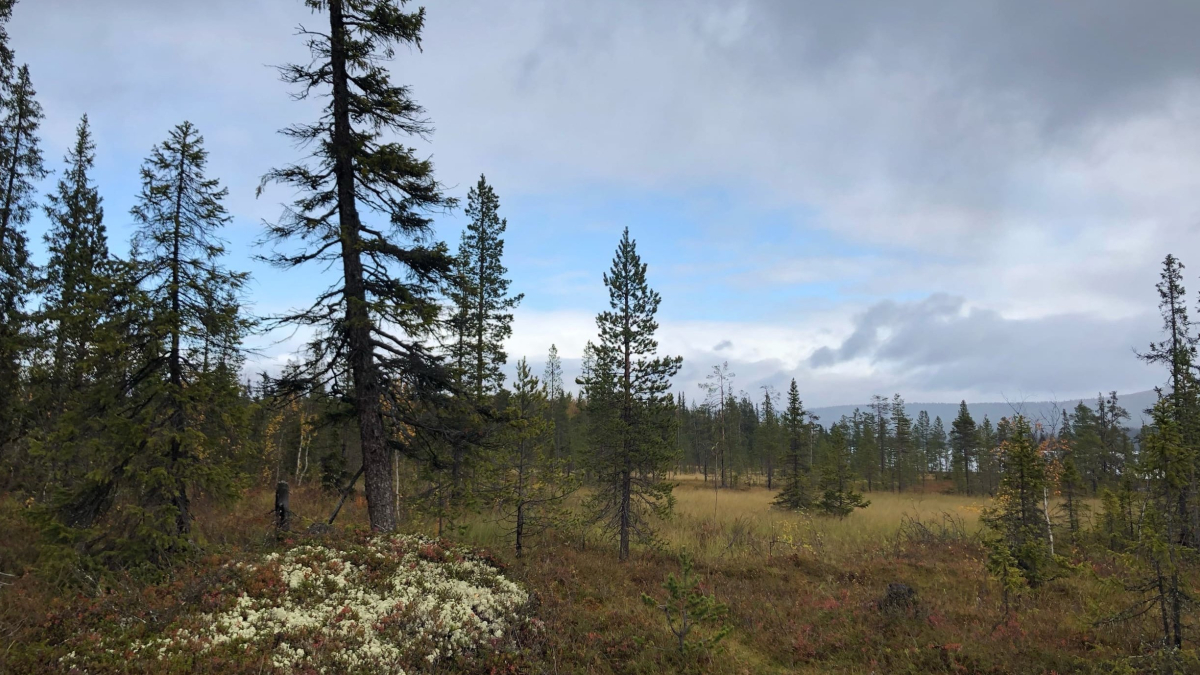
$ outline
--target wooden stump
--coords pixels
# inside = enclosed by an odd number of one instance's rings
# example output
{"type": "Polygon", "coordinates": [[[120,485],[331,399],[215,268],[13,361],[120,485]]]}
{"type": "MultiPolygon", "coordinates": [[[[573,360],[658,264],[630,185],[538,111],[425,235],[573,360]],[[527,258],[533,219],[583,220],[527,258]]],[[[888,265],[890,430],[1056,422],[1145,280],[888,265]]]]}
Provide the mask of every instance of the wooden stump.
{"type": "Polygon", "coordinates": [[[275,507],[276,527],[279,532],[286,532],[290,530],[291,520],[291,512],[289,506],[289,484],[283,480],[277,483],[275,499],[275,507]]]}

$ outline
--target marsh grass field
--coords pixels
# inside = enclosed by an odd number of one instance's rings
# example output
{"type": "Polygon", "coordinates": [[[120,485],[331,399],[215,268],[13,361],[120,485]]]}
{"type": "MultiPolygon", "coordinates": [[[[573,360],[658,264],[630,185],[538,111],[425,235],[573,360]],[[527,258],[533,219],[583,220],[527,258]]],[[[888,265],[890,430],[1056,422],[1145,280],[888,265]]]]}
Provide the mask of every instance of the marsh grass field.
{"type": "MultiPolygon", "coordinates": [[[[483,515],[459,526],[447,538],[483,550],[530,593],[529,612],[543,628],[522,635],[517,648],[490,657],[483,672],[538,673],[972,673],[1189,672],[1185,656],[1151,656],[1157,634],[1152,615],[1112,625],[1104,622],[1137,599],[1124,589],[1125,566],[1120,555],[1081,554],[1064,541],[1057,547],[1072,569],[1013,600],[1013,611],[1005,614],[1000,589],[985,569],[980,516],[988,501],[941,493],[932,481],[924,494],[869,493],[870,506],[841,519],[781,512],[770,507],[774,493],[761,486],[715,491],[698,476],[675,476],[675,514],[658,524],[660,536],[655,545],[639,547],[629,561],[618,564],[613,544],[592,528],[558,529],[537,537],[522,558],[514,557],[504,527],[483,515]],[[643,593],[661,599],[664,579],[679,571],[679,553],[692,553],[703,589],[728,606],[729,635],[714,648],[680,656],[662,613],[642,601],[643,593]],[[890,584],[903,583],[915,590],[915,603],[893,612],[881,605],[890,584]]],[[[42,672],[69,650],[99,640],[118,615],[141,617],[150,633],[191,608],[207,568],[296,545],[306,537],[277,541],[271,534],[271,494],[265,490],[250,493],[234,511],[213,508],[203,534],[216,554],[187,566],[159,585],[144,589],[131,580],[64,600],[50,590],[64,581],[19,572],[37,553],[16,543],[5,548],[3,572],[18,575],[0,591],[1,671],[42,672]]],[[[205,664],[126,661],[112,672],[262,672],[260,658],[207,671],[205,664]]],[[[300,526],[329,514],[333,500],[317,488],[299,488],[292,497],[300,526]]],[[[365,505],[360,498],[349,500],[328,540],[353,536],[366,528],[365,505]]],[[[21,538],[20,506],[9,502],[4,509],[5,527],[21,538]]],[[[430,535],[437,524],[426,520],[409,520],[405,532],[430,535]]],[[[427,672],[477,672],[480,663],[457,669],[451,662],[431,665],[427,672]]]]}

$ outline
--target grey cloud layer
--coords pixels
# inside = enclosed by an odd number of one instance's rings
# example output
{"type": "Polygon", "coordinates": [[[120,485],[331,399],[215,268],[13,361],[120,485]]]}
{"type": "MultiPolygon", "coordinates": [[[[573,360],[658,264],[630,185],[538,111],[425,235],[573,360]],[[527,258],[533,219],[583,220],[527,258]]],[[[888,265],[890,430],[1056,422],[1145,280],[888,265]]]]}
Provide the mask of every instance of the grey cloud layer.
{"type": "MultiPolygon", "coordinates": [[[[880,247],[872,257],[798,264],[804,250],[764,253],[755,278],[733,280],[752,291],[757,283],[826,283],[849,289],[860,316],[847,340],[818,351],[793,374],[779,358],[734,364],[744,381],[780,382],[795,373],[834,401],[879,389],[929,392],[1035,390],[1143,389],[1154,381],[1128,351],[1149,341],[1156,264],[1169,250],[1200,269],[1200,87],[1198,83],[1200,6],[1195,0],[1050,2],[1031,0],[796,1],[775,0],[656,3],[635,0],[430,3],[424,55],[400,54],[393,70],[427,108],[438,130],[429,148],[446,183],[465,186],[484,170],[502,195],[550,195],[588,186],[677,191],[718,186],[740,198],[809,214],[804,221],[854,245],[880,247]],[[869,376],[845,375],[838,367],[858,360],[875,369],[869,376]],[[897,294],[928,299],[916,302],[873,302],[897,294]]],[[[17,8],[13,32],[19,56],[31,62],[48,112],[49,158],[61,155],[78,114],[90,111],[100,137],[102,170],[127,173],[168,127],[186,117],[199,124],[243,223],[276,215],[275,201],[251,198],[257,175],[297,154],[274,131],[305,116],[267,66],[305,57],[292,27],[313,20],[298,0],[211,0],[207,2],[24,0],[17,8]]],[[[698,378],[728,350],[717,344],[688,363],[698,378]]],[[[780,324],[804,323],[803,312],[772,317],[780,324]]]]}

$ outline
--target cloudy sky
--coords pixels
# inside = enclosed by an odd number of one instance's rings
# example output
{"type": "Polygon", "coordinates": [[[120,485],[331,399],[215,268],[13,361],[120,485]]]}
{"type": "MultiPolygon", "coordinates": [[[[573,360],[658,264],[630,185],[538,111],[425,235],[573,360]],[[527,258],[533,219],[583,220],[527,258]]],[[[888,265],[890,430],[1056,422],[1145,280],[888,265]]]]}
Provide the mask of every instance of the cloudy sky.
{"type": "MultiPolygon", "coordinates": [[[[1162,257],[1170,251],[1200,271],[1200,4],[1192,0],[995,0],[825,1],[429,0],[423,52],[401,51],[391,67],[397,81],[410,84],[437,129],[422,151],[432,156],[441,180],[461,199],[482,172],[496,188],[509,224],[506,259],[516,290],[525,292],[509,351],[539,364],[554,342],[572,371],[607,299],[601,280],[623,227],[628,225],[661,295],[661,349],[686,359],[678,387],[690,393],[713,365],[726,360],[746,391],[796,378],[809,405],[854,403],[898,391],[911,401],[1064,398],[1151,388],[1166,378],[1132,355],[1157,335],[1155,280],[1162,257]]],[[[230,188],[232,267],[252,270],[255,310],[265,314],[301,304],[323,286],[312,272],[275,272],[250,260],[263,220],[275,218],[289,195],[278,189],[254,199],[259,175],[299,155],[276,130],[313,116],[310,106],[293,102],[271,66],[305,58],[295,27],[321,25],[299,0],[23,0],[9,28],[19,60],[29,63],[47,118],[42,131],[46,158],[58,169],[80,114],[88,113],[97,135],[99,181],[115,249],[125,246],[139,162],[175,123],[191,119],[206,136],[211,172],[230,188]]],[[[292,343],[262,336],[260,366],[284,359],[292,343]]],[[[462,220],[439,217],[438,236],[456,244],[462,220]]]]}

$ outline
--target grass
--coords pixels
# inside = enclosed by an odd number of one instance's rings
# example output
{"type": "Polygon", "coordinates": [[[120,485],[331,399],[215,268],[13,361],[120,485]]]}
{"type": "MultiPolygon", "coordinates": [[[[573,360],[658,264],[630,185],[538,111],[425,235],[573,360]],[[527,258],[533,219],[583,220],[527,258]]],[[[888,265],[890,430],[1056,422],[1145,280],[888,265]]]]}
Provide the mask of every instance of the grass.
{"type": "MultiPolygon", "coordinates": [[[[657,545],[637,548],[629,561],[617,563],[614,545],[597,531],[551,532],[534,540],[524,559],[514,558],[503,527],[483,515],[469,520],[455,539],[489,550],[533,596],[530,608],[546,628],[488,664],[493,673],[1028,673],[1189,672],[1195,652],[1165,657],[1154,656],[1155,624],[1147,618],[1109,627],[1096,623],[1132,602],[1120,583],[1127,575],[1126,561],[1117,554],[1076,550],[1061,542],[1059,548],[1075,570],[1023,595],[1015,615],[1003,615],[999,589],[987,576],[978,535],[984,500],[940,493],[938,483],[919,494],[870,493],[871,506],[840,520],[772,510],[773,493],[760,486],[716,492],[698,476],[677,476],[675,515],[660,524],[657,545]],[[669,573],[678,571],[678,552],[691,551],[704,588],[730,607],[731,634],[714,651],[680,658],[662,614],[641,602],[642,594],[663,597],[661,585],[669,573]],[[881,611],[878,604],[890,583],[906,583],[916,591],[916,606],[901,612],[881,611]],[[1162,663],[1166,657],[1184,665],[1162,663]]],[[[0,548],[0,571],[18,575],[17,582],[0,590],[1,671],[35,672],[28,655],[55,653],[47,635],[83,621],[78,599],[49,599],[54,592],[20,567],[29,550],[0,548]]],[[[201,531],[220,559],[234,559],[281,547],[270,533],[271,491],[252,491],[232,510],[208,506],[201,531]]],[[[300,488],[291,497],[302,527],[329,514],[333,501],[316,489],[300,488]]],[[[365,505],[359,497],[348,502],[337,522],[340,528],[360,529],[365,526],[365,505]]],[[[149,592],[130,585],[112,590],[127,606],[149,592]]],[[[19,521],[19,505],[8,501],[0,511],[0,526],[19,521]]],[[[431,535],[435,523],[410,519],[404,530],[431,535]]],[[[149,596],[170,597],[170,582],[149,596]]],[[[127,672],[155,672],[127,663],[127,672]]]]}

